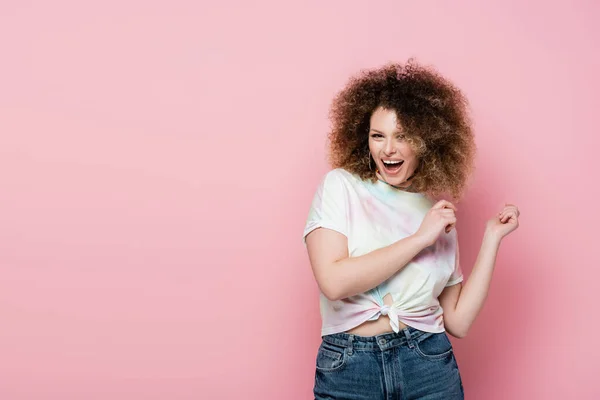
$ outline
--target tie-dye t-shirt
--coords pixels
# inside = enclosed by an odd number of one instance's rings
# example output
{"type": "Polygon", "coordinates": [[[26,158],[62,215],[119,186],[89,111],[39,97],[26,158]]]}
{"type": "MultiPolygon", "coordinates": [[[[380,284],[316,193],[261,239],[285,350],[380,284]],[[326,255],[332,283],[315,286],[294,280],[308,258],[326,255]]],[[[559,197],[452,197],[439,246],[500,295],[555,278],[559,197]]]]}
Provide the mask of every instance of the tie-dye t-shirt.
{"type": "MultiPolygon", "coordinates": [[[[391,328],[396,332],[400,331],[398,321],[423,331],[440,333],[444,331],[443,314],[438,298],[444,288],[462,282],[463,276],[459,263],[458,244],[455,228],[449,233],[442,233],[436,243],[424,249],[401,270],[378,286],[364,293],[332,302],[320,293],[320,308],[322,320],[322,335],[347,331],[365,322],[378,319],[380,315],[389,315],[391,328]],[[388,293],[392,295],[393,305],[384,305],[383,299],[388,293]]],[[[317,228],[328,228],[347,236],[349,257],[357,257],[389,245],[416,232],[429,209],[434,205],[433,201],[423,194],[399,190],[382,181],[363,180],[343,169],[334,169],[326,174],[320,184],[314,197],[304,231],[304,237],[317,228]]]]}

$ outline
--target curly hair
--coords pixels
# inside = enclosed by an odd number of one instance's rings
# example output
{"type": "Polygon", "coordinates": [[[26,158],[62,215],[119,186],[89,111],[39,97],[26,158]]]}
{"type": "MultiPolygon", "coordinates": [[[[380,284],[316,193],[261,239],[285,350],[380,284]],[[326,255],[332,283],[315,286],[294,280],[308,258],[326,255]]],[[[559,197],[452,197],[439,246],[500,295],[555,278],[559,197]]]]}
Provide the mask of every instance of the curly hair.
{"type": "Polygon", "coordinates": [[[448,192],[455,199],[460,199],[464,193],[469,178],[473,170],[473,164],[476,148],[468,112],[468,101],[459,89],[433,69],[419,65],[411,58],[405,65],[391,63],[377,69],[363,71],[351,78],[347,85],[334,98],[330,112],[332,128],[328,135],[330,164],[334,168],[343,168],[363,179],[377,180],[376,174],[370,167],[371,159],[368,142],[368,135],[371,115],[379,107],[395,111],[401,127],[419,159],[419,165],[412,180],[411,190],[435,197],[448,192]]]}

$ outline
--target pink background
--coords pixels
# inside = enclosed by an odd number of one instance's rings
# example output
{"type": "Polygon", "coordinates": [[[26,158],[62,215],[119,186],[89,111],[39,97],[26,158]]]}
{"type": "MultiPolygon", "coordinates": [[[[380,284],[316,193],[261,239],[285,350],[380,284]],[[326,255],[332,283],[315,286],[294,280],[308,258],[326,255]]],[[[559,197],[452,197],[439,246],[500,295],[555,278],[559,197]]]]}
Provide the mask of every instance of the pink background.
{"type": "Polygon", "coordinates": [[[598,237],[598,120],[600,8],[594,1],[409,2],[405,1],[252,2],[106,1],[0,2],[0,400],[43,399],[310,399],[320,324],[316,290],[301,236],[309,204],[320,177],[326,172],[325,141],[328,108],[333,94],[358,70],[412,57],[434,66],[461,86],[471,101],[479,151],[472,189],[459,207],[459,232],[463,268],[468,275],[475,259],[485,223],[506,201],[516,203],[522,211],[521,228],[503,243],[488,302],[466,340],[453,340],[468,399],[600,399],[600,359],[598,289],[600,262],[594,237],[598,237]]]}

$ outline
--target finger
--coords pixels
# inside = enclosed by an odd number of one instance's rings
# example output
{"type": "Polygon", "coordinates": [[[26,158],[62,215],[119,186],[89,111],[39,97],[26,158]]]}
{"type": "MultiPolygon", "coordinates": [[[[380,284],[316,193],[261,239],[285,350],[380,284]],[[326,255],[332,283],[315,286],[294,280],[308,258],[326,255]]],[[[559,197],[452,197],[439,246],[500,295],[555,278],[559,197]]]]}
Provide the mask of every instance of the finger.
{"type": "Polygon", "coordinates": [[[453,229],[454,229],[455,225],[455,223],[451,223],[447,225],[445,229],[445,232],[448,233],[453,229]]]}
{"type": "Polygon", "coordinates": [[[504,223],[512,219],[516,220],[517,218],[517,216],[515,212],[513,211],[509,211],[502,216],[501,221],[504,223]]]}
{"type": "Polygon", "coordinates": [[[512,204],[508,204],[508,202],[505,206],[504,211],[512,210],[516,212],[517,216],[520,215],[520,211],[519,211],[517,206],[512,204]]]}
{"type": "Polygon", "coordinates": [[[446,233],[449,233],[455,226],[457,221],[456,217],[452,216],[447,216],[445,220],[445,221],[447,224],[445,229],[446,233]]]}
{"type": "Polygon", "coordinates": [[[509,211],[515,211],[515,208],[511,207],[505,207],[498,213],[500,214],[505,213],[509,211]]]}
{"type": "Polygon", "coordinates": [[[511,212],[515,214],[516,215],[518,215],[518,211],[516,208],[510,207],[508,207],[504,209],[498,214],[501,217],[511,212]]]}
{"type": "Polygon", "coordinates": [[[450,208],[456,211],[456,207],[450,202],[446,200],[440,200],[431,208],[436,209],[450,208]]]}

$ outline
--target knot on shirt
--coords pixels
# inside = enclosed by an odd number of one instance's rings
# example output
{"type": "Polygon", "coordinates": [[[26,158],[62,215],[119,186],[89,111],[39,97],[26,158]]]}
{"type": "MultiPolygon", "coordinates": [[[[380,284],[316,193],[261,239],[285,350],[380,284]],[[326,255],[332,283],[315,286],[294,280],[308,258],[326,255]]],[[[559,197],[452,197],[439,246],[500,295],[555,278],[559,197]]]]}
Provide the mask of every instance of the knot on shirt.
{"type": "Polygon", "coordinates": [[[388,315],[389,311],[390,311],[390,307],[387,305],[383,305],[380,309],[380,313],[385,316],[388,315]]]}

